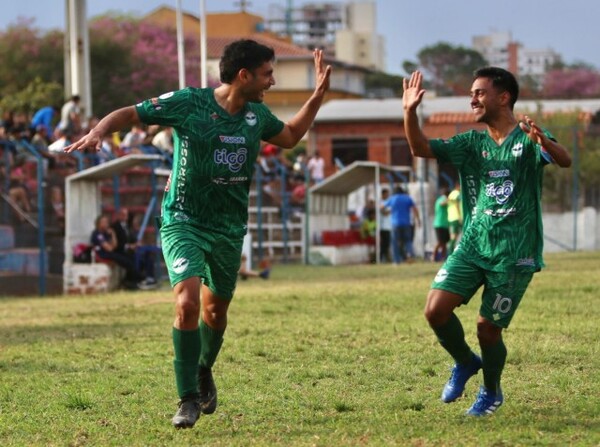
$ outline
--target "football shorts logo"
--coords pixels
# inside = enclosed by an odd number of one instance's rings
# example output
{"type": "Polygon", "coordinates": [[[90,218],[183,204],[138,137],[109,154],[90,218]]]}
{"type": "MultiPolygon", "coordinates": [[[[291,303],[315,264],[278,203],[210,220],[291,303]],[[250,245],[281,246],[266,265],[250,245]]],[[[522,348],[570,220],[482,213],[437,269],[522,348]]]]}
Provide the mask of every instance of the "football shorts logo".
{"type": "Polygon", "coordinates": [[[442,282],[448,277],[448,273],[446,269],[440,269],[436,275],[434,279],[434,282],[442,282]]]}
{"type": "Polygon", "coordinates": [[[173,263],[171,267],[171,268],[176,274],[180,274],[184,272],[188,269],[189,264],[189,260],[185,258],[177,258],[173,263]]]}
{"type": "Polygon", "coordinates": [[[253,126],[256,125],[257,121],[257,118],[255,113],[251,111],[248,111],[244,117],[246,122],[249,126],[253,126]]]}

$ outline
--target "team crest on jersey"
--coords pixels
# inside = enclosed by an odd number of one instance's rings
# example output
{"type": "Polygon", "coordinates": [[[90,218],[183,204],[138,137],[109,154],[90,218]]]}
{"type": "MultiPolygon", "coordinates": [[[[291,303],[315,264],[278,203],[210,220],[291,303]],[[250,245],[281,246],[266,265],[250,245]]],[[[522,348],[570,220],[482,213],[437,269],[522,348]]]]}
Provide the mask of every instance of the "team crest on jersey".
{"type": "Polygon", "coordinates": [[[161,105],[159,103],[158,98],[151,98],[151,100],[150,100],[154,109],[157,110],[157,111],[162,109],[161,105]]]}
{"type": "Polygon", "coordinates": [[[513,146],[511,150],[514,157],[519,157],[522,155],[523,149],[523,144],[519,142],[513,146]]]}
{"type": "Polygon", "coordinates": [[[484,150],[481,154],[484,159],[488,159],[490,154],[489,153],[489,152],[484,150]]]}
{"type": "Polygon", "coordinates": [[[249,126],[253,126],[256,125],[257,121],[257,118],[255,113],[251,111],[248,111],[244,117],[246,122],[249,126]]]}
{"type": "Polygon", "coordinates": [[[218,113],[214,112],[212,114],[211,112],[210,118],[213,120],[217,120],[219,116],[218,113]]]}

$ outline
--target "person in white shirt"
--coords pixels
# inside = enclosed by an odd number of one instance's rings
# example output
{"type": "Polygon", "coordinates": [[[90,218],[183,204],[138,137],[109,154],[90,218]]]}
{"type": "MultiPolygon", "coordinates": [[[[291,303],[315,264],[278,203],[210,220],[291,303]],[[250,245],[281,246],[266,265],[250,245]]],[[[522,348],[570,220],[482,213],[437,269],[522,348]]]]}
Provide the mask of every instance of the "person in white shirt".
{"type": "Polygon", "coordinates": [[[307,163],[307,168],[310,174],[311,180],[315,183],[319,183],[325,179],[324,171],[325,163],[324,159],[320,155],[318,149],[307,163]]]}

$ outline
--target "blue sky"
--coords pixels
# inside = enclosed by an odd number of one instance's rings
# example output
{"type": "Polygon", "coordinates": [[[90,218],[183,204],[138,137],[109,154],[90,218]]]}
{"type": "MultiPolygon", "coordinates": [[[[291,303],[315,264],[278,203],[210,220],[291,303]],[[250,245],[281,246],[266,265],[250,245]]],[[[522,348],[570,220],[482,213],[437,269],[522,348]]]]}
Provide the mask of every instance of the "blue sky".
{"type": "MultiPolygon", "coordinates": [[[[543,49],[550,48],[562,55],[564,62],[569,63],[581,61],[586,62],[600,69],[600,0],[573,0],[558,2],[543,0],[506,0],[499,2],[464,0],[421,0],[414,2],[403,0],[376,0],[378,31],[385,38],[387,71],[391,73],[401,73],[403,60],[416,60],[416,54],[424,47],[443,41],[456,45],[471,46],[471,36],[486,34],[492,31],[511,31],[513,39],[532,49],[543,49]]],[[[3,1],[0,17],[0,29],[5,29],[8,24],[14,23],[19,16],[35,19],[35,24],[42,29],[55,28],[64,28],[64,0],[3,1]]],[[[94,16],[111,10],[142,15],[161,5],[175,6],[177,0],[87,0],[88,16],[94,16]]],[[[270,5],[285,6],[289,0],[250,0],[249,11],[266,17],[270,5]]],[[[222,12],[235,10],[239,0],[205,0],[207,12],[222,12]]],[[[182,0],[183,11],[199,15],[200,0],[182,0]]],[[[293,6],[297,7],[309,1],[292,0],[293,6]]]]}

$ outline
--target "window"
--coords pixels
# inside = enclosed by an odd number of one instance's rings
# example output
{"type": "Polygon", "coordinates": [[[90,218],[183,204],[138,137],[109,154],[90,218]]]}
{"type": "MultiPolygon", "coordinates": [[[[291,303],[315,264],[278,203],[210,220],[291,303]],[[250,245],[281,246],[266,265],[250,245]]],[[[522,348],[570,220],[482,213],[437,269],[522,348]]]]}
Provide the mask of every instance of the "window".
{"type": "Polygon", "coordinates": [[[343,166],[347,166],[356,161],[368,161],[368,141],[364,138],[357,138],[355,139],[332,139],[332,155],[333,159],[332,161],[336,166],[340,161],[343,166]]]}
{"type": "Polygon", "coordinates": [[[391,138],[391,164],[398,166],[406,166],[413,167],[413,157],[410,151],[410,148],[406,139],[402,138],[391,138]]]}

